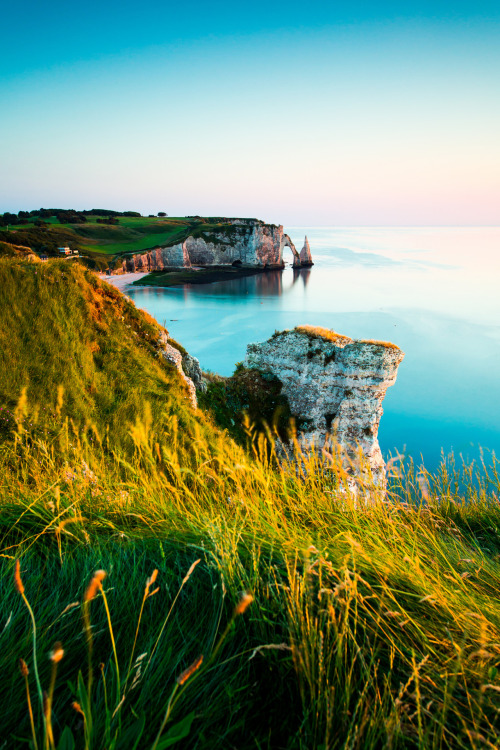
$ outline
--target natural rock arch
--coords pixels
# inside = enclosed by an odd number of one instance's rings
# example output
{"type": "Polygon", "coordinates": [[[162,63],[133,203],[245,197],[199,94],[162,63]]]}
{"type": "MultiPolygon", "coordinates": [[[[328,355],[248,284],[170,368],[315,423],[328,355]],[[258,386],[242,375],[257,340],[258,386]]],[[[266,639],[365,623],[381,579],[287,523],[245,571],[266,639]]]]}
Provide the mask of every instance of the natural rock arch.
{"type": "Polygon", "coordinates": [[[280,260],[282,265],[284,265],[283,256],[283,252],[284,248],[288,247],[291,251],[293,256],[293,267],[300,267],[301,263],[300,256],[294,244],[290,238],[287,234],[283,234],[280,250],[280,260]]]}
{"type": "Polygon", "coordinates": [[[271,225],[257,220],[231,219],[217,228],[207,226],[207,230],[199,229],[182,241],[172,245],[158,246],[146,252],[125,257],[123,261],[123,271],[149,271],[176,268],[189,268],[193,266],[209,267],[214,265],[229,266],[238,261],[244,266],[260,268],[283,268],[283,249],[288,247],[293,255],[293,268],[314,265],[306,237],[305,245],[299,254],[289,236],[283,232],[283,225],[271,225]]]}

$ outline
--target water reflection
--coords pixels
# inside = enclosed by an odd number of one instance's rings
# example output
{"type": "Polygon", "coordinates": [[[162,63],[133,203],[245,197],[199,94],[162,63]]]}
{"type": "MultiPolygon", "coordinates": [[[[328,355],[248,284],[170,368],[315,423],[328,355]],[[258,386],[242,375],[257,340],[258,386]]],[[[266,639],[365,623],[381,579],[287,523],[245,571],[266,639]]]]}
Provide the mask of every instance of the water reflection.
{"type": "Polygon", "coordinates": [[[284,269],[268,269],[259,274],[231,280],[199,285],[187,285],[183,287],[185,300],[191,294],[208,296],[217,295],[240,298],[247,295],[255,297],[279,297],[291,290],[296,283],[301,279],[304,290],[308,285],[311,274],[311,268],[298,269],[292,268],[284,269]]]}
{"type": "Polygon", "coordinates": [[[241,280],[252,282],[254,283],[248,285],[247,294],[252,294],[258,296],[281,296],[283,293],[283,270],[269,270],[261,274],[252,277],[248,277],[241,280]]]}
{"type": "Polygon", "coordinates": [[[301,269],[293,268],[293,280],[292,285],[294,285],[300,278],[303,283],[304,289],[306,288],[309,282],[311,274],[311,268],[305,268],[301,269]]]}
{"type": "Polygon", "coordinates": [[[255,275],[225,281],[221,281],[210,284],[205,284],[187,285],[183,288],[188,295],[211,296],[217,295],[233,298],[243,298],[247,295],[254,296],[280,296],[283,292],[283,285],[282,278],[283,270],[279,269],[267,270],[255,275]]]}

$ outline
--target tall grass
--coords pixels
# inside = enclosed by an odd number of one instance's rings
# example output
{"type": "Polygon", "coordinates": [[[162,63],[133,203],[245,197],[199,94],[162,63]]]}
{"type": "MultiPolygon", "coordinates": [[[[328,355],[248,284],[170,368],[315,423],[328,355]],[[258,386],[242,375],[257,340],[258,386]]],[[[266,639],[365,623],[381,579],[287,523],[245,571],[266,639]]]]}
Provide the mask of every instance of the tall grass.
{"type": "Polygon", "coordinates": [[[497,748],[500,647],[500,483],[496,459],[466,466],[447,458],[435,474],[392,461],[389,488],[385,499],[367,482],[356,498],[351,495],[349,478],[334,446],[322,455],[302,453],[297,463],[278,462],[264,436],[249,433],[248,451],[235,444],[202,413],[191,411],[177,373],[157,358],[158,325],[82,269],[49,262],[43,269],[0,262],[1,326],[0,554],[2,607],[0,625],[0,747],[113,748],[259,748],[300,750],[350,748],[497,748]]]}
{"type": "Polygon", "coordinates": [[[14,666],[19,656],[32,665],[32,627],[12,583],[14,559],[20,558],[26,595],[31,596],[41,643],[37,648],[42,686],[50,683],[50,662],[44,657],[55,639],[63,642],[65,653],[53,698],[54,741],[70,732],[81,747],[108,747],[140,729],[142,741],[153,744],[166,717],[164,730],[190,717],[184,747],[414,747],[423,748],[495,746],[498,717],[500,642],[500,551],[497,464],[459,467],[447,460],[435,476],[417,474],[411,465],[398,470],[385,501],[361,503],[348,495],[345,472],[333,453],[328,466],[314,455],[302,456],[303,472],[274,464],[263,444],[252,455],[228,453],[225,435],[195,436],[190,465],[183,465],[176,419],[171,419],[170,430],[159,436],[138,420],[130,429],[136,446],[132,456],[108,450],[103,440],[76,442],[66,424],[49,444],[23,431],[14,443],[2,445],[1,516],[4,612],[13,614],[3,631],[2,670],[11,699],[0,720],[11,736],[30,736],[29,711],[23,699],[24,684],[14,666]],[[94,569],[108,570],[100,602],[92,603],[92,664],[102,664],[84,708],[78,676],[87,642],[79,623],[81,599],[94,569]],[[256,599],[240,622],[231,624],[231,613],[245,591],[256,599]],[[183,690],[174,680],[202,654],[204,665],[183,690]],[[147,578],[157,569],[159,592],[144,599],[147,578]],[[92,734],[85,734],[90,723],[70,708],[74,700],[92,716],[92,734]],[[198,559],[202,560],[183,586],[186,570],[198,559]],[[125,700],[114,719],[112,715],[125,693],[125,700]]]}

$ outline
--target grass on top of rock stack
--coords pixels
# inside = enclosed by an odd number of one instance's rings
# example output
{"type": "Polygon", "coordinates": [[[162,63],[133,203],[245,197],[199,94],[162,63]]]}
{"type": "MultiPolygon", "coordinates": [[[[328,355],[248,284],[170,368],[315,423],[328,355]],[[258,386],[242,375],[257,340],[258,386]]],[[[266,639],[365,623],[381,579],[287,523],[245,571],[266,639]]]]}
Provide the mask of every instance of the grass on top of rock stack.
{"type": "Polygon", "coordinates": [[[12,374],[0,376],[12,417],[0,444],[0,522],[2,577],[0,720],[6,747],[74,748],[325,748],[480,748],[497,746],[500,679],[500,540],[499,479],[497,467],[457,467],[449,460],[436,475],[417,474],[410,465],[395,474],[386,502],[354,504],[347,491],[347,476],[333,448],[326,466],[313,455],[302,455],[299,471],[273,461],[262,437],[246,453],[198,412],[191,412],[175,371],[158,361],[146,335],[157,325],[79,268],[63,279],[57,262],[37,280],[31,267],[6,266],[2,271],[12,295],[12,310],[1,309],[24,351],[10,362],[12,374]],[[90,386],[100,377],[101,388],[116,388],[112,373],[121,368],[124,400],[134,384],[137,391],[127,406],[90,386]],[[84,353],[91,341],[98,341],[100,361],[84,353]],[[45,334],[36,319],[46,307],[48,318],[45,334]],[[58,393],[59,376],[77,380],[58,393]],[[127,357],[110,350],[122,338],[127,357]],[[26,386],[26,395],[16,407],[13,394],[26,386]],[[87,409],[95,427],[84,429],[87,409]],[[86,367],[73,369],[71,354],[86,367]],[[32,327],[22,327],[21,309],[32,327]]]}

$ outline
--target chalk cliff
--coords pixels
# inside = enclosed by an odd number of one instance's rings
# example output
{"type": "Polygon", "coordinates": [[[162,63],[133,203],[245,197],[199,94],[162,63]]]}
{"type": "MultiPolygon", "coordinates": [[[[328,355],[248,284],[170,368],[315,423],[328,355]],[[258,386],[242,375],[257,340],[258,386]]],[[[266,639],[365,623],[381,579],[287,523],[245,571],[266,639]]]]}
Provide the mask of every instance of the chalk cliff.
{"type": "Polygon", "coordinates": [[[245,366],[274,374],[282,382],[282,392],[288,399],[291,411],[296,419],[300,440],[322,449],[329,434],[333,436],[342,449],[352,472],[356,475],[356,463],[359,449],[368,463],[375,482],[383,486],[385,478],[385,467],[377,438],[380,419],[383,413],[382,402],[388,387],[395,382],[398,368],[405,354],[396,346],[387,342],[356,340],[335,333],[329,329],[302,326],[292,330],[278,333],[264,343],[250,344],[247,348],[245,366]]]}
{"type": "Polygon", "coordinates": [[[307,236],[305,236],[304,245],[300,252],[299,256],[300,260],[300,266],[310,266],[314,265],[312,258],[309,242],[307,236]]]}
{"type": "MultiPolygon", "coordinates": [[[[299,254],[290,238],[283,230],[283,226],[269,224],[256,220],[235,219],[214,227],[201,228],[181,242],[167,246],[159,246],[145,253],[132,255],[123,261],[123,271],[148,271],[197,266],[226,265],[278,268],[284,267],[283,252],[287,246],[293,255],[293,267],[299,267],[303,265],[299,254]]],[[[311,265],[310,250],[304,265],[311,265]]]]}

